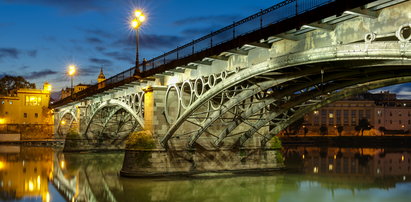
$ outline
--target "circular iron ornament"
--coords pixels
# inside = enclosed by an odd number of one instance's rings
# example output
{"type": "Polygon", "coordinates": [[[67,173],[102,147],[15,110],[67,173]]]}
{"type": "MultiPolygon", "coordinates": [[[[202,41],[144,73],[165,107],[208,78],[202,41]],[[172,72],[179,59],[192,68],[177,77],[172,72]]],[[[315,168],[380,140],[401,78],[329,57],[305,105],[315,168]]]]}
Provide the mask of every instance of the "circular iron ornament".
{"type": "Polygon", "coordinates": [[[207,83],[210,88],[215,86],[216,82],[216,78],[214,74],[212,74],[208,76],[208,80],[207,83]]]}
{"type": "Polygon", "coordinates": [[[233,89],[228,89],[226,93],[225,94],[228,99],[232,99],[237,93],[236,92],[238,89],[237,85],[236,87],[235,85],[233,89]],[[233,92],[230,92],[231,91],[233,92]]]}
{"type": "Polygon", "coordinates": [[[220,108],[222,105],[224,101],[224,95],[225,93],[223,92],[219,95],[221,95],[220,99],[218,103],[213,103],[215,102],[210,101],[211,105],[211,107],[213,110],[217,110],[220,109],[220,108]]]}
{"type": "Polygon", "coordinates": [[[185,109],[189,106],[190,106],[193,100],[193,84],[189,81],[187,80],[183,82],[181,88],[181,106],[185,109]],[[184,93],[187,86],[190,93],[189,94],[189,102],[186,104],[184,100],[184,93]]]}
{"type": "Polygon", "coordinates": [[[134,110],[136,114],[138,114],[139,106],[140,98],[138,92],[137,94],[133,94],[133,110],[134,110]]]}
{"type": "Polygon", "coordinates": [[[374,33],[367,33],[364,37],[364,41],[368,43],[370,43],[374,41],[375,41],[376,37],[376,34],[374,33]]]}
{"type": "Polygon", "coordinates": [[[403,26],[402,24],[396,32],[396,36],[399,40],[401,42],[409,42],[411,39],[411,24],[404,24],[403,26]]]}
{"type": "Polygon", "coordinates": [[[203,78],[204,77],[201,77],[197,78],[194,82],[194,92],[196,96],[196,97],[200,97],[204,92],[205,88],[205,82],[203,78]],[[202,90],[199,90],[199,86],[200,88],[202,90]]]}
{"type": "Polygon", "coordinates": [[[166,120],[169,124],[172,124],[173,122],[170,117],[169,113],[168,112],[168,98],[169,94],[173,87],[176,91],[177,95],[177,116],[174,118],[176,119],[180,116],[181,106],[181,99],[179,87],[174,84],[169,86],[168,87],[165,96],[165,108],[164,112],[166,120]]]}

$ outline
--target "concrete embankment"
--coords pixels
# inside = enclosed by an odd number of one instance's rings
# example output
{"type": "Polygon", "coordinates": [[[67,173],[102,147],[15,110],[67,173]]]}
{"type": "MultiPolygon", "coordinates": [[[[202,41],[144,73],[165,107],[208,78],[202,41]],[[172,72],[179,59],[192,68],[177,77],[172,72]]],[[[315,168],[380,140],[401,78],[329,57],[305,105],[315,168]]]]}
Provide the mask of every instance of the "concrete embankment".
{"type": "Polygon", "coordinates": [[[307,137],[298,136],[280,137],[283,145],[297,145],[302,146],[306,145],[315,146],[328,146],[333,147],[331,146],[342,147],[411,147],[411,136],[403,136],[397,135],[395,136],[305,136],[307,137]]]}

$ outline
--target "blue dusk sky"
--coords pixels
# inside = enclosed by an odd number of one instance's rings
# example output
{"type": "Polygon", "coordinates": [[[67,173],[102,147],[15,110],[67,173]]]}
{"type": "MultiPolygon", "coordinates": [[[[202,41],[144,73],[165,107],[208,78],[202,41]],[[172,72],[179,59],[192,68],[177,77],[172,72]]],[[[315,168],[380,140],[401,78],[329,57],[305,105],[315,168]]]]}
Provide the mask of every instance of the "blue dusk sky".
{"type": "MultiPolygon", "coordinates": [[[[4,75],[24,76],[28,81],[36,83],[37,87],[42,87],[43,82],[48,81],[53,85],[53,92],[70,85],[70,79],[66,74],[68,64],[76,64],[79,68],[79,72],[73,83],[94,83],[101,67],[104,69],[107,78],[133,66],[135,58],[135,36],[129,25],[129,18],[135,8],[141,8],[147,13],[147,20],[140,30],[140,58],[153,58],[204,35],[223,27],[277,3],[282,0],[255,0],[251,1],[239,0],[210,0],[206,1],[194,0],[73,0],[0,0],[0,78],[4,75]]],[[[406,94],[409,89],[404,86],[387,88],[406,94]]]]}

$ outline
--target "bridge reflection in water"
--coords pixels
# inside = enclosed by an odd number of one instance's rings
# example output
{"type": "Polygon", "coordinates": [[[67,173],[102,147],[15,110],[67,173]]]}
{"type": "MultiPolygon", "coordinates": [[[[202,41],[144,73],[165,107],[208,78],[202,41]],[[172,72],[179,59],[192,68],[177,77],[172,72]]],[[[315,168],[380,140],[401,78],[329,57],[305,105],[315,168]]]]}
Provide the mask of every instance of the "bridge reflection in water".
{"type": "Polygon", "coordinates": [[[261,173],[257,175],[227,174],[204,174],[193,177],[184,177],[144,179],[121,178],[118,174],[122,165],[124,153],[84,153],[80,154],[68,153],[63,154],[57,149],[37,147],[0,146],[0,196],[2,200],[30,199],[36,201],[170,201],[301,201],[331,201],[341,197],[345,200],[356,201],[377,201],[381,200],[406,201],[409,197],[408,193],[411,189],[411,149],[397,149],[343,148],[294,147],[284,148],[283,157],[287,167],[287,171],[261,173]]]}

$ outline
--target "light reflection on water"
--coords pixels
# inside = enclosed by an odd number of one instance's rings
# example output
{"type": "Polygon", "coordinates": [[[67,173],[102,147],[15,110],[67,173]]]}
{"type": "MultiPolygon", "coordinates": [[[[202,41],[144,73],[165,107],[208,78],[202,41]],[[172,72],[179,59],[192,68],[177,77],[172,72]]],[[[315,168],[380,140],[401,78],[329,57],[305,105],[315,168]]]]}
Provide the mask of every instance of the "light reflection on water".
{"type": "Polygon", "coordinates": [[[256,173],[245,175],[235,175],[146,179],[121,178],[117,175],[121,168],[124,156],[121,152],[115,153],[62,153],[57,149],[42,147],[31,147],[9,146],[0,145],[0,200],[35,201],[63,201],[67,200],[82,201],[317,201],[410,201],[411,182],[411,150],[402,149],[332,148],[305,147],[285,148],[283,152],[287,170],[273,173],[256,173]]]}

